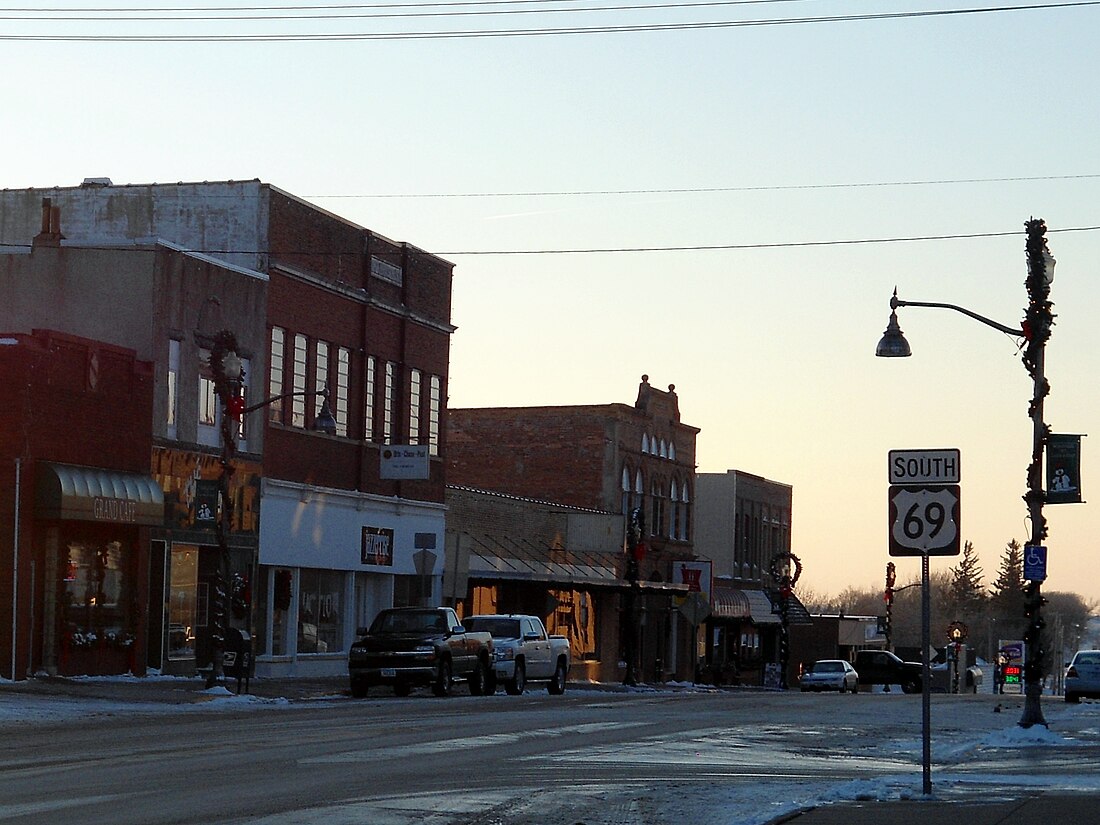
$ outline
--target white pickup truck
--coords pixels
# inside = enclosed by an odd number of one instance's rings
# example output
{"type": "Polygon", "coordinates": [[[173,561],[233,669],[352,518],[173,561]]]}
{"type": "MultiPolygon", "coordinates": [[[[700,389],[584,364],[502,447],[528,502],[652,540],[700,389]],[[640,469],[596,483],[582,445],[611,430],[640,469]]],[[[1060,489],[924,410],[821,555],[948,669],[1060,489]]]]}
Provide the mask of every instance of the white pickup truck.
{"type": "Polygon", "coordinates": [[[478,615],[465,618],[462,622],[468,631],[491,633],[493,641],[493,671],[491,689],[499,682],[503,682],[507,693],[511,695],[522,694],[528,682],[544,682],[550,694],[562,694],[565,690],[570,662],[569,642],[564,636],[548,634],[541,619],[532,615],[508,614],[504,615],[478,615]]]}

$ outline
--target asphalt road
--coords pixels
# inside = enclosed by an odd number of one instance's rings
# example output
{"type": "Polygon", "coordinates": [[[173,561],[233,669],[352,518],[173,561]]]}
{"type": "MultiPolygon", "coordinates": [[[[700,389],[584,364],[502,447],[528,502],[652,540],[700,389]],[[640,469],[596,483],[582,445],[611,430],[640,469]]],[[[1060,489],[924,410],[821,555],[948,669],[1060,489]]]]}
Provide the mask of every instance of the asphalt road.
{"type": "MultiPolygon", "coordinates": [[[[203,822],[326,825],[614,825],[763,822],[804,797],[847,782],[892,777],[919,789],[921,770],[920,696],[746,692],[614,693],[575,690],[556,698],[539,691],[522,696],[376,697],[356,701],[348,697],[228,710],[191,707],[171,713],[125,712],[49,723],[4,725],[0,767],[0,822],[136,825],[203,822]]],[[[934,767],[950,774],[951,793],[989,793],[990,777],[1010,777],[992,786],[999,791],[1016,776],[1032,781],[1045,774],[1056,785],[1068,773],[1100,789],[1100,705],[1047,706],[1048,721],[1072,739],[1063,746],[1022,749],[974,747],[975,739],[1013,726],[1018,716],[1018,698],[966,695],[933,697],[934,767]]]]}

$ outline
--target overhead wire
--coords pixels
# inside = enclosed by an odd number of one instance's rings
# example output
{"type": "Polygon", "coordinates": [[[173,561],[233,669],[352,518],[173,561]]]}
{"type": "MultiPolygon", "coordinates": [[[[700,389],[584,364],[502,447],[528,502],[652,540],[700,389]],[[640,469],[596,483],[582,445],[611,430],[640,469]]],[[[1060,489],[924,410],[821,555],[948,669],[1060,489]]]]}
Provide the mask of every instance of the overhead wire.
{"type": "Polygon", "coordinates": [[[1100,5],[1100,0],[1064,0],[1057,2],[981,7],[805,17],[689,22],[624,24],[603,26],[568,26],[533,28],[444,30],[380,32],[232,34],[192,34],[176,35],[154,34],[114,35],[92,34],[0,34],[1,41],[44,42],[310,42],[425,40],[544,36],[710,30],[720,29],[908,19],[1074,8],[1100,5]]]}

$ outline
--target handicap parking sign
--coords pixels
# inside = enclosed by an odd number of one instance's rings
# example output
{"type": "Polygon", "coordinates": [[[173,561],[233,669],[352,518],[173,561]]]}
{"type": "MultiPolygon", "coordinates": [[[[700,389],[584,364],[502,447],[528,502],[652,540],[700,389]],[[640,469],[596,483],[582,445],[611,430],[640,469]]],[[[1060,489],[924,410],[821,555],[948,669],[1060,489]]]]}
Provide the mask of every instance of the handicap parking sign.
{"type": "Polygon", "coordinates": [[[1028,545],[1024,548],[1023,577],[1025,581],[1040,582],[1047,578],[1047,546],[1028,545]]]}

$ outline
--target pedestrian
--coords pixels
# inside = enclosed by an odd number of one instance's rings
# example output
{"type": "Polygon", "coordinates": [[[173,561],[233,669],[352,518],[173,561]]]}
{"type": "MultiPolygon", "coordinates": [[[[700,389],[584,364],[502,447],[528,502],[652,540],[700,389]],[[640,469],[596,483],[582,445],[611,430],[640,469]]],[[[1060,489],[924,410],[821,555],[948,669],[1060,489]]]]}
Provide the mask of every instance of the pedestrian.
{"type": "Polygon", "coordinates": [[[996,658],[994,668],[993,691],[996,694],[1004,694],[1004,666],[1006,662],[1005,656],[999,653],[996,658]]]}

